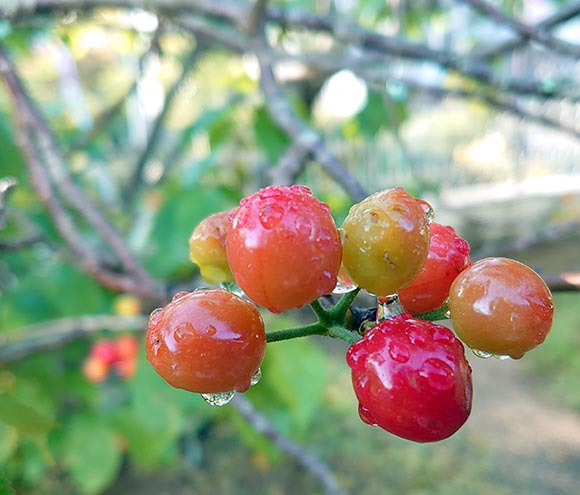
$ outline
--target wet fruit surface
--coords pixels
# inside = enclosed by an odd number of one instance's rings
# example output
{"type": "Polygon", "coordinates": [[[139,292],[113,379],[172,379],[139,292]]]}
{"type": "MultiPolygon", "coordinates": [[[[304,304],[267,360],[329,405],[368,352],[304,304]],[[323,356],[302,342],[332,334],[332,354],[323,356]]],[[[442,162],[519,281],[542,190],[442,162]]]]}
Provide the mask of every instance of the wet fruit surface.
{"type": "Polygon", "coordinates": [[[341,259],[341,245],[337,228],[327,206],[314,197],[309,189],[303,186],[273,186],[261,190],[242,200],[239,207],[231,218],[232,225],[226,240],[228,261],[237,284],[253,301],[275,312],[301,307],[320,296],[331,292],[335,287],[341,259]]]}
{"type": "Polygon", "coordinates": [[[265,352],[266,340],[263,322],[256,305],[220,288],[178,294],[166,307],[152,313],[146,338],[147,358],[159,375],[175,387],[195,392],[213,394],[235,390],[242,392],[250,387],[252,379],[258,370],[265,352]]]}
{"type": "Polygon", "coordinates": [[[209,283],[215,284],[233,280],[227,259],[225,243],[226,235],[230,228],[229,211],[223,211],[211,215],[198,224],[192,233],[189,239],[189,244],[190,260],[199,266],[202,277],[209,283]]]}
{"type": "Polygon", "coordinates": [[[454,329],[463,342],[476,351],[517,359],[544,341],[551,327],[554,308],[551,293],[542,278],[526,265],[507,258],[486,258],[475,263],[460,274],[452,284],[449,297],[449,308],[454,329]]]}
{"type": "Polygon", "coordinates": [[[448,296],[450,287],[452,283],[460,272],[464,270],[470,263],[469,253],[470,249],[468,242],[458,236],[453,228],[436,223],[429,224],[430,235],[429,254],[419,274],[407,285],[399,291],[399,300],[410,314],[417,314],[435,310],[441,307],[448,296]]]}
{"type": "Polygon", "coordinates": [[[357,285],[378,296],[385,296],[396,292],[413,279],[419,272],[427,257],[429,246],[428,218],[421,203],[401,188],[394,188],[373,194],[351,208],[342,226],[343,254],[343,263],[350,277],[357,285]]]}
{"type": "Polygon", "coordinates": [[[419,442],[430,442],[445,439],[457,431],[465,422],[470,414],[472,393],[471,370],[464,354],[463,346],[450,330],[434,323],[413,318],[406,313],[383,321],[366,333],[363,339],[351,346],[347,354],[347,362],[351,369],[354,389],[359,402],[359,413],[362,420],[369,424],[378,426],[400,437],[419,442]]]}

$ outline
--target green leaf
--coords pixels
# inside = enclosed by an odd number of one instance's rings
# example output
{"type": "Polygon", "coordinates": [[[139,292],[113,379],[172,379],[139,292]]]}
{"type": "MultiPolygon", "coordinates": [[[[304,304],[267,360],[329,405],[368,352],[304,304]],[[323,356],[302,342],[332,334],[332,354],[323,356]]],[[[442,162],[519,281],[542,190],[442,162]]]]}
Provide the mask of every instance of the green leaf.
{"type": "Polygon", "coordinates": [[[254,121],[254,132],[258,146],[263,150],[271,163],[276,163],[280,156],[288,146],[290,141],[288,137],[272,120],[269,116],[266,109],[262,106],[256,111],[254,121]]]}
{"type": "Polygon", "coordinates": [[[203,219],[213,213],[231,208],[235,205],[230,196],[220,189],[197,186],[189,189],[174,192],[163,205],[156,218],[149,247],[148,266],[156,276],[166,276],[192,267],[189,257],[188,239],[196,225],[203,219]]]}
{"type": "Polygon", "coordinates": [[[258,408],[265,411],[278,427],[286,431],[292,430],[298,433],[304,433],[321,407],[326,380],[326,359],[322,351],[317,348],[309,339],[296,339],[277,344],[269,345],[262,367],[263,378],[259,385],[253,389],[250,397],[254,398],[258,408]]]}
{"type": "Polygon", "coordinates": [[[365,108],[357,115],[355,119],[358,124],[360,133],[364,136],[369,137],[374,137],[377,132],[382,128],[397,127],[407,118],[407,103],[403,94],[398,100],[391,95],[391,102],[386,104],[391,105],[390,111],[387,111],[382,95],[370,91],[365,108]]]}
{"type": "Polygon", "coordinates": [[[0,494],[5,495],[15,495],[16,493],[10,481],[0,469],[0,494]]]}
{"type": "Polygon", "coordinates": [[[50,414],[38,406],[30,405],[16,397],[10,392],[0,393],[0,421],[19,430],[20,432],[33,435],[42,435],[47,433],[54,426],[54,422],[50,414]]]}
{"type": "Polygon", "coordinates": [[[87,495],[95,495],[101,492],[112,483],[118,474],[121,466],[121,453],[113,431],[99,416],[80,415],[73,418],[67,427],[63,444],[63,460],[71,480],[81,493],[87,495]]]}
{"type": "MultiPolygon", "coordinates": [[[[5,423],[0,422],[0,465],[3,465],[7,460],[15,451],[18,445],[19,436],[18,431],[14,426],[11,426],[5,423]]],[[[2,493],[1,489],[0,493],[2,493]]]]}

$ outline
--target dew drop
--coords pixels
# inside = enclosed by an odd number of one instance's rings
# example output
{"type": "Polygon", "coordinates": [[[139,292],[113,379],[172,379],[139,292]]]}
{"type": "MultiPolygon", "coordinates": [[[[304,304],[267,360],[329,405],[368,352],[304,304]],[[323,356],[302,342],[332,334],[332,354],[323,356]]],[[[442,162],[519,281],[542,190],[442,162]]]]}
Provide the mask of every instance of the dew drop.
{"type": "Polygon", "coordinates": [[[488,352],[477,349],[471,349],[474,355],[477,357],[484,359],[488,359],[494,356],[493,355],[493,354],[488,352]]]}
{"type": "Polygon", "coordinates": [[[335,287],[332,292],[334,294],[339,295],[348,293],[352,292],[357,289],[357,285],[353,283],[350,279],[341,278],[339,273],[339,275],[337,278],[337,283],[335,287]]]}
{"type": "Polygon", "coordinates": [[[178,291],[177,294],[176,292],[172,298],[172,301],[176,301],[176,300],[180,299],[188,294],[188,291],[178,291]]]}
{"type": "Polygon", "coordinates": [[[500,355],[494,354],[493,357],[499,360],[504,361],[512,359],[511,356],[507,355],[500,355]]]}
{"type": "Polygon", "coordinates": [[[427,223],[430,224],[434,221],[435,217],[435,213],[433,207],[427,201],[420,199],[416,200],[418,201],[421,207],[425,213],[427,219],[427,223]]]}
{"type": "Polygon", "coordinates": [[[215,326],[210,324],[206,327],[205,332],[208,336],[214,336],[217,332],[217,330],[215,326]]]}
{"type": "Polygon", "coordinates": [[[410,352],[408,348],[405,344],[394,341],[390,341],[387,348],[390,356],[393,360],[400,363],[404,363],[408,361],[410,357],[410,352]]]}
{"type": "Polygon", "coordinates": [[[332,250],[336,245],[334,240],[330,233],[325,229],[321,229],[319,232],[316,240],[320,249],[324,252],[328,252],[332,250]]]}
{"type": "Polygon", "coordinates": [[[153,353],[155,355],[157,355],[159,350],[161,346],[161,340],[159,339],[157,339],[154,343],[152,347],[153,353]]]}
{"type": "Polygon", "coordinates": [[[345,230],[341,228],[338,229],[341,243],[343,244],[347,241],[348,237],[348,236],[345,230]]]}
{"type": "Polygon", "coordinates": [[[150,313],[149,320],[149,325],[153,326],[156,325],[161,317],[161,313],[163,312],[163,308],[156,308],[150,313]]]}
{"type": "Polygon", "coordinates": [[[428,385],[439,390],[446,390],[454,386],[454,376],[452,368],[446,363],[440,359],[434,358],[428,358],[423,364],[419,372],[419,375],[427,380],[428,385]]]}
{"type": "Polygon", "coordinates": [[[284,208],[277,204],[268,204],[263,207],[260,211],[258,216],[260,222],[264,228],[268,229],[272,229],[276,227],[281,221],[284,215],[284,208]]]}
{"type": "Polygon", "coordinates": [[[174,338],[177,343],[181,342],[195,335],[195,329],[190,322],[183,322],[178,324],[174,331],[174,338]]]}
{"type": "Polygon", "coordinates": [[[219,407],[223,406],[229,403],[233,399],[234,395],[234,391],[230,391],[226,392],[218,393],[213,393],[201,394],[202,397],[209,405],[219,407]]]}
{"type": "Polygon", "coordinates": [[[260,381],[262,377],[262,373],[260,368],[259,367],[255,374],[251,377],[250,384],[252,386],[253,386],[257,385],[260,381]]]}
{"type": "Polygon", "coordinates": [[[295,228],[297,233],[301,236],[305,237],[309,237],[312,233],[312,225],[311,220],[303,216],[298,216],[295,220],[295,228]]]}

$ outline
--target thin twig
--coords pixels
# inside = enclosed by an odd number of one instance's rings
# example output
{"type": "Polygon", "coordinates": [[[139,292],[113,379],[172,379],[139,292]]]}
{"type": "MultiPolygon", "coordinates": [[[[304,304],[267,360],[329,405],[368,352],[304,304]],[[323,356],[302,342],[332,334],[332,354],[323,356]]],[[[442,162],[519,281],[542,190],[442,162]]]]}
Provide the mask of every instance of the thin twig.
{"type": "MultiPolygon", "coordinates": [[[[535,30],[546,32],[553,29],[579,15],[580,15],[580,2],[576,2],[566,6],[564,6],[554,13],[540,22],[534,25],[535,30]]],[[[486,49],[481,49],[471,54],[473,58],[482,61],[488,60],[514,51],[526,43],[530,39],[526,36],[517,36],[512,39],[486,49]]]]}
{"type": "Polygon", "coordinates": [[[147,140],[147,144],[140,155],[133,169],[133,175],[129,182],[124,199],[129,206],[133,201],[144,179],[143,175],[146,166],[156,149],[159,142],[165,122],[174,102],[179,89],[187,77],[191,68],[195,61],[198,55],[197,47],[189,53],[182,65],[182,69],[180,74],[168,92],[162,109],[155,121],[147,140]]]}
{"type": "Polygon", "coordinates": [[[265,97],[265,103],[270,116],[275,123],[282,128],[291,139],[294,145],[310,152],[317,160],[323,168],[337,183],[341,185],[354,201],[361,201],[367,194],[362,186],[346,168],[336,156],[329,151],[320,135],[311,127],[296,115],[288,99],[276,81],[273,71],[270,57],[264,40],[260,37],[255,37],[252,42],[252,46],[260,67],[260,79],[261,87],[265,97]]]}
{"type": "Polygon", "coordinates": [[[42,116],[36,104],[28,94],[4,48],[0,45],[0,70],[12,95],[17,109],[16,116],[19,122],[19,142],[28,160],[31,177],[40,198],[46,205],[59,231],[80,260],[81,265],[92,275],[111,288],[122,290],[132,287],[131,291],[151,299],[160,300],[164,297],[162,286],[144,270],[125,244],[119,233],[101,214],[82,191],[73,183],[63,164],[64,159],[56,141],[54,134],[42,116]],[[68,202],[72,204],[83,217],[102,237],[118,256],[123,265],[131,275],[135,277],[135,282],[126,276],[107,271],[99,263],[94,251],[78,232],[71,217],[55,196],[54,185],[68,202]],[[49,170],[53,172],[52,177],[49,170]]]}
{"type": "Polygon", "coordinates": [[[283,452],[292,456],[302,467],[313,475],[323,485],[326,492],[330,495],[346,495],[346,492],[339,485],[334,474],[328,466],[312,453],[297,443],[284,436],[270,423],[266,417],[255,408],[251,402],[240,394],[235,394],[232,404],[249,424],[251,425],[253,429],[267,438],[279,449],[283,452]]]}
{"type": "Polygon", "coordinates": [[[298,176],[303,170],[310,155],[310,151],[302,146],[300,146],[295,143],[291,143],[280,157],[277,164],[269,170],[270,183],[276,185],[290,185],[295,183],[298,176]]]}
{"type": "Polygon", "coordinates": [[[482,14],[489,17],[498,23],[509,27],[521,36],[527,38],[545,46],[553,51],[576,57],[580,57],[580,45],[572,44],[554,37],[541,29],[521,22],[505,14],[487,2],[482,0],[458,0],[468,5],[482,14]]]}
{"type": "Polygon", "coordinates": [[[92,336],[96,332],[105,331],[113,331],[136,330],[143,331],[147,328],[148,316],[144,315],[129,316],[107,315],[85,315],[87,316],[64,318],[45,322],[29,326],[16,331],[0,335],[0,366],[21,360],[36,353],[61,347],[73,341],[92,336]]]}

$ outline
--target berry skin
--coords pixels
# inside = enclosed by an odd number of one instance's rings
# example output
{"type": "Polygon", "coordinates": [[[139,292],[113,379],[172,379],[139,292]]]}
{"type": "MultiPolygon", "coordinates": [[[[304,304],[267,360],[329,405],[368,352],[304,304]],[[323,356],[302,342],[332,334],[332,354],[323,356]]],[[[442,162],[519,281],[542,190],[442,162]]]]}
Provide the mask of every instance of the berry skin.
{"type": "Polygon", "coordinates": [[[352,371],[352,381],[359,404],[359,415],[364,422],[379,426],[397,436],[417,442],[433,442],[447,438],[457,431],[466,421],[470,414],[472,392],[471,369],[465,357],[463,346],[450,330],[434,323],[413,318],[407,313],[383,321],[365,334],[362,340],[352,345],[347,352],[347,363],[352,371]]]}
{"type": "Polygon", "coordinates": [[[395,188],[378,192],[373,194],[351,208],[342,226],[343,234],[343,263],[352,280],[360,287],[377,296],[385,296],[395,293],[414,278],[419,272],[428,255],[429,245],[429,237],[428,220],[421,203],[401,188],[395,188]]]}
{"type": "Polygon", "coordinates": [[[189,239],[190,260],[199,266],[201,275],[205,281],[211,284],[216,284],[229,281],[233,281],[233,277],[227,259],[225,243],[226,235],[230,228],[229,211],[223,211],[211,215],[200,222],[193,231],[189,239]]]}
{"type": "Polygon", "coordinates": [[[294,308],[299,308],[334,289],[341,260],[341,246],[339,234],[328,206],[313,196],[309,188],[302,186],[271,186],[263,189],[242,200],[239,207],[231,218],[232,224],[226,239],[228,261],[236,282],[249,298],[273,312],[280,312],[294,308]]]}
{"type": "Polygon", "coordinates": [[[518,360],[528,351],[541,344],[545,339],[551,327],[554,308],[550,291],[540,276],[524,264],[507,258],[486,258],[475,263],[459,274],[451,286],[448,303],[454,329],[459,337],[465,344],[473,349],[497,355],[506,355],[518,360]]]}
{"type": "Polygon", "coordinates": [[[242,392],[249,388],[252,376],[257,372],[265,353],[266,339],[263,322],[256,305],[222,289],[209,289],[186,293],[179,293],[163,308],[152,313],[146,337],[146,354],[148,360],[159,375],[174,387],[200,393],[219,393],[234,390],[242,392]]]}
{"type": "Polygon", "coordinates": [[[453,228],[436,223],[429,224],[430,235],[429,254],[419,274],[407,285],[399,291],[399,300],[408,312],[412,314],[420,314],[440,308],[449,295],[449,289],[452,283],[460,272],[470,265],[469,251],[470,247],[467,241],[458,236],[453,228]]]}

